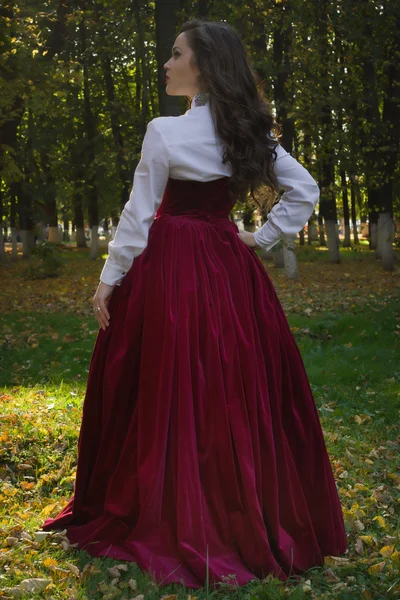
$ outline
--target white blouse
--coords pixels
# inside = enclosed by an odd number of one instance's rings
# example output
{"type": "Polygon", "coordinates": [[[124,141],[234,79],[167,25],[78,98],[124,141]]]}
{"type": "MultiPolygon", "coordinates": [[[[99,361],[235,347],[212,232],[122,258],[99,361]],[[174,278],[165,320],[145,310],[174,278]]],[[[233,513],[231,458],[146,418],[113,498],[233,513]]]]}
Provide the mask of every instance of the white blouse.
{"type": "MultiPolygon", "coordinates": [[[[113,240],[108,243],[109,254],[100,276],[101,281],[110,285],[119,285],[132,264],[134,259],[143,252],[147,244],[149,230],[157,210],[161,203],[168,178],[208,181],[232,174],[230,165],[222,163],[223,144],[216,135],[209,105],[196,105],[193,98],[190,109],[182,116],[157,117],[148,123],[142,146],[141,159],[135,170],[132,188],[129,199],[125,205],[113,240]]],[[[277,158],[274,163],[274,172],[281,187],[285,192],[269,213],[267,222],[253,234],[257,245],[268,250],[286,236],[293,236],[301,230],[312,214],[319,197],[319,189],[315,181],[306,169],[279,145],[276,150],[277,158]]]]}

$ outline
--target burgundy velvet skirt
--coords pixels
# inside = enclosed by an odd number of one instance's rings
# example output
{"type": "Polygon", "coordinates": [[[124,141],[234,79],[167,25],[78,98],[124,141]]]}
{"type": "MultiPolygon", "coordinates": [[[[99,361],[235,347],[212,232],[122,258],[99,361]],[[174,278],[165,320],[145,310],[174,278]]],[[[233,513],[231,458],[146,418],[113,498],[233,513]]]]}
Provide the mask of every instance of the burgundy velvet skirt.
{"type": "Polygon", "coordinates": [[[283,580],[323,563],[323,556],[343,554],[347,546],[342,512],[318,414],[300,354],[270,278],[255,252],[238,239],[236,226],[220,211],[179,210],[185,199],[196,197],[217,186],[170,180],[162,205],[150,230],[148,245],[113,292],[109,306],[110,327],[99,331],[91,360],[78,447],[78,462],[74,494],[59,516],[45,520],[43,530],[67,529],[68,540],[93,555],[135,562],[161,585],[179,581],[194,589],[222,581],[233,573],[239,586],[272,573],[283,580]]]}

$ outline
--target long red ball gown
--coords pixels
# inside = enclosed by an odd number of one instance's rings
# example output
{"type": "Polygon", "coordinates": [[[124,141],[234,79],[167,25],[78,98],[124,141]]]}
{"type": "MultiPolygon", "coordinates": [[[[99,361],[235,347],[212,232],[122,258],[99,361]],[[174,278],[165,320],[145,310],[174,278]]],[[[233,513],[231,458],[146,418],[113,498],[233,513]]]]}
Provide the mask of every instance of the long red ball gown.
{"type": "Polygon", "coordinates": [[[233,573],[239,586],[272,573],[283,580],[322,563],[325,555],[341,555],[347,547],[343,516],[319,418],[300,353],[270,279],[256,253],[239,239],[236,225],[227,218],[233,204],[228,188],[229,177],[206,182],[169,179],[144,252],[136,258],[121,285],[114,288],[109,307],[111,318],[109,328],[99,330],[90,365],[79,440],[77,473],[74,494],[58,517],[45,520],[43,530],[66,529],[69,540],[92,555],[137,562],[141,569],[150,573],[158,583],[182,582],[188,587],[204,587],[207,574],[207,554],[209,582],[217,584],[233,573]]]}

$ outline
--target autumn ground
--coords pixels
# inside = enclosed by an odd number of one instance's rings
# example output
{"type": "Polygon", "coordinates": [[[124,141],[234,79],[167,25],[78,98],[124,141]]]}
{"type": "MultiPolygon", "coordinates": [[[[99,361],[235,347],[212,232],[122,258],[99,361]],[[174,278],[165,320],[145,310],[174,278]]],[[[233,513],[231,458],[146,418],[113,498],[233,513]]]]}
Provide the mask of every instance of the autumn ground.
{"type": "Polygon", "coordinates": [[[56,534],[40,535],[39,530],[44,518],[56,515],[72,495],[76,459],[77,440],[88,366],[97,331],[90,304],[104,259],[89,261],[88,252],[65,248],[62,252],[65,261],[61,277],[43,281],[25,279],[26,264],[22,261],[0,267],[0,535],[0,597],[20,597],[35,584],[45,591],[26,593],[32,598],[127,600],[141,595],[150,600],[170,594],[184,599],[191,593],[200,600],[214,596],[264,600],[287,597],[297,600],[301,598],[374,599],[400,598],[400,253],[399,249],[394,273],[385,273],[366,247],[359,246],[356,250],[342,250],[342,264],[330,265],[325,250],[304,248],[299,251],[300,281],[288,281],[282,272],[266,265],[278,292],[303,355],[318,408],[342,503],[349,540],[348,553],[339,559],[327,558],[325,567],[309,570],[298,585],[283,584],[270,578],[261,584],[256,582],[239,589],[227,582],[221,589],[187,590],[178,585],[158,587],[132,563],[121,564],[109,559],[95,559],[70,547],[67,538],[56,534]]]}

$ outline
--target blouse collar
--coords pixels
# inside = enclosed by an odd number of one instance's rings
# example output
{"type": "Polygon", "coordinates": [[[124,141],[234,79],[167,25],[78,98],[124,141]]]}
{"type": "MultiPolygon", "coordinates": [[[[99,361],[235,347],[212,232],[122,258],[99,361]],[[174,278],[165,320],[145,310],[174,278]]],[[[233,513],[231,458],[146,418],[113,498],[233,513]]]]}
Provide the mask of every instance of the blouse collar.
{"type": "Polygon", "coordinates": [[[200,107],[201,106],[209,105],[209,93],[203,92],[199,92],[192,98],[191,105],[191,109],[200,107]]]}

